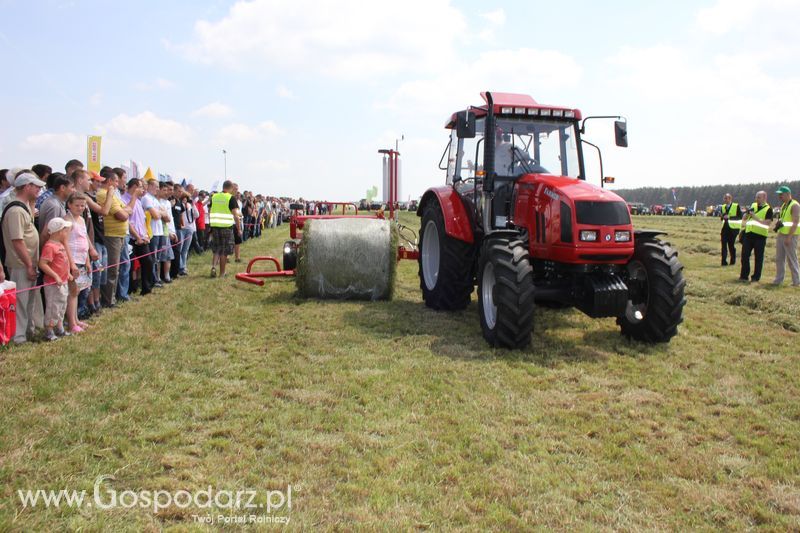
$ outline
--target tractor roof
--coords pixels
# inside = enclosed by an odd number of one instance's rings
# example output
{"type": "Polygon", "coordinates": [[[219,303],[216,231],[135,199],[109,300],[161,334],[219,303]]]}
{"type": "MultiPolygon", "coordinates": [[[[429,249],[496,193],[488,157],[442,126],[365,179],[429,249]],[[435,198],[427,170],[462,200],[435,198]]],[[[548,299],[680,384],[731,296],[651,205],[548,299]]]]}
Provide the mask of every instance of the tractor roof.
{"type": "MultiPolygon", "coordinates": [[[[580,120],[582,115],[579,109],[565,107],[540,104],[534,100],[531,96],[522,94],[492,92],[493,104],[495,115],[504,116],[541,116],[549,118],[556,117],[561,117],[569,120],[573,119],[580,120]]],[[[488,111],[488,104],[468,108],[479,118],[485,116],[488,111]]],[[[453,113],[445,124],[445,128],[450,129],[454,127],[457,113],[453,113]]],[[[481,93],[485,103],[487,100],[486,91],[481,93]]]]}

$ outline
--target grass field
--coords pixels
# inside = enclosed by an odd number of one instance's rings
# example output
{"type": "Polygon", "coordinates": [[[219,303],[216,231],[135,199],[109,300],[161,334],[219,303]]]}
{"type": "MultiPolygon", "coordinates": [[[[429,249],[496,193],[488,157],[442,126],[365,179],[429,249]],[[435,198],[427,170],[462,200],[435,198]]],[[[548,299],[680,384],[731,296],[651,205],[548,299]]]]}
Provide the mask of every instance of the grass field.
{"type": "MultiPolygon", "coordinates": [[[[262,288],[226,279],[208,279],[207,257],[191,259],[191,276],[101,317],[81,337],[0,352],[0,530],[115,530],[204,529],[191,515],[219,514],[173,506],[166,509],[22,508],[17,489],[92,489],[98,475],[114,475],[103,487],[116,490],[258,490],[257,502],[265,503],[265,492],[293,486],[293,509],[275,513],[289,516],[291,529],[563,529],[800,529],[800,290],[767,286],[774,273],[774,241],[768,247],[762,284],[739,284],[737,267],[719,267],[718,221],[699,218],[639,217],[635,225],[668,230],[686,268],[688,302],[679,335],[668,345],[649,346],[621,339],[613,319],[592,320],[577,311],[537,310],[535,332],[529,351],[489,350],[481,336],[475,296],[467,311],[449,314],[430,311],[421,302],[416,263],[402,262],[392,302],[325,302],[297,299],[292,281],[275,281],[262,288]]],[[[243,246],[243,257],[279,252],[287,226],[243,246]]],[[[409,225],[417,228],[417,218],[404,214],[409,225]]]]}

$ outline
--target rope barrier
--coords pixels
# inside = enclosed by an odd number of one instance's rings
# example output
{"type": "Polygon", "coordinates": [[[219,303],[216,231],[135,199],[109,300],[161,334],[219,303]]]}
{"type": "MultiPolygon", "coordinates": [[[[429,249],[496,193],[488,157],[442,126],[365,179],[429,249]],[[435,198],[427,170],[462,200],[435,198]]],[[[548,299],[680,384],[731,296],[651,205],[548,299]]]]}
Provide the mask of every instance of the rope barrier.
{"type": "MultiPolygon", "coordinates": [[[[124,261],[120,261],[115,264],[105,266],[91,270],[87,270],[87,275],[107,269],[119,266],[147,256],[156,254],[170,248],[178,245],[186,241],[192,237],[188,236],[171,244],[139,256],[131,257],[124,261]]],[[[50,282],[23,289],[10,291],[7,292],[14,294],[17,294],[42,288],[46,286],[55,285],[59,283],[55,281],[50,282]]]]}

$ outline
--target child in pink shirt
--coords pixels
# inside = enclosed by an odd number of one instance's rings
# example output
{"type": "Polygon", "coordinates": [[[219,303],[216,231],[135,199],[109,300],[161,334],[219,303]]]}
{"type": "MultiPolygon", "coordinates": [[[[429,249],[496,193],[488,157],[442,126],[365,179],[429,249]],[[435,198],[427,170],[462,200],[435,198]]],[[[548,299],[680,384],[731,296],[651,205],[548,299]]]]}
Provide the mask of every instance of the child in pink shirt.
{"type": "Polygon", "coordinates": [[[81,291],[91,289],[91,277],[88,273],[90,262],[90,255],[96,253],[93,246],[88,237],[84,213],[87,207],[86,195],[78,192],[70,195],[67,201],[67,213],[65,219],[73,224],[67,244],[79,272],[77,279],[70,281],[69,286],[66,315],[68,329],[69,333],[80,333],[89,325],[78,320],[78,298],[81,291]]]}

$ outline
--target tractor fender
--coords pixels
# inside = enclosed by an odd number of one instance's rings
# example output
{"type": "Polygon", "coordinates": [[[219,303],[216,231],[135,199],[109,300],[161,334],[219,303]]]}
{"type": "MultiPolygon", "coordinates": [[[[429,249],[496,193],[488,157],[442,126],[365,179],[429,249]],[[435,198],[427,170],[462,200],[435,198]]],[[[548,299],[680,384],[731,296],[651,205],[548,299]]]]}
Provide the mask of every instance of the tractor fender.
{"type": "Polygon", "coordinates": [[[465,242],[470,244],[474,244],[474,237],[470,219],[462,200],[458,194],[452,187],[442,186],[427,190],[420,201],[417,211],[417,216],[422,216],[424,210],[428,203],[434,201],[438,202],[441,208],[445,224],[445,233],[451,237],[465,242]]]}
{"type": "Polygon", "coordinates": [[[660,235],[665,235],[669,234],[665,231],[645,229],[634,229],[634,240],[639,239],[651,239],[656,237],[660,235]]]}

